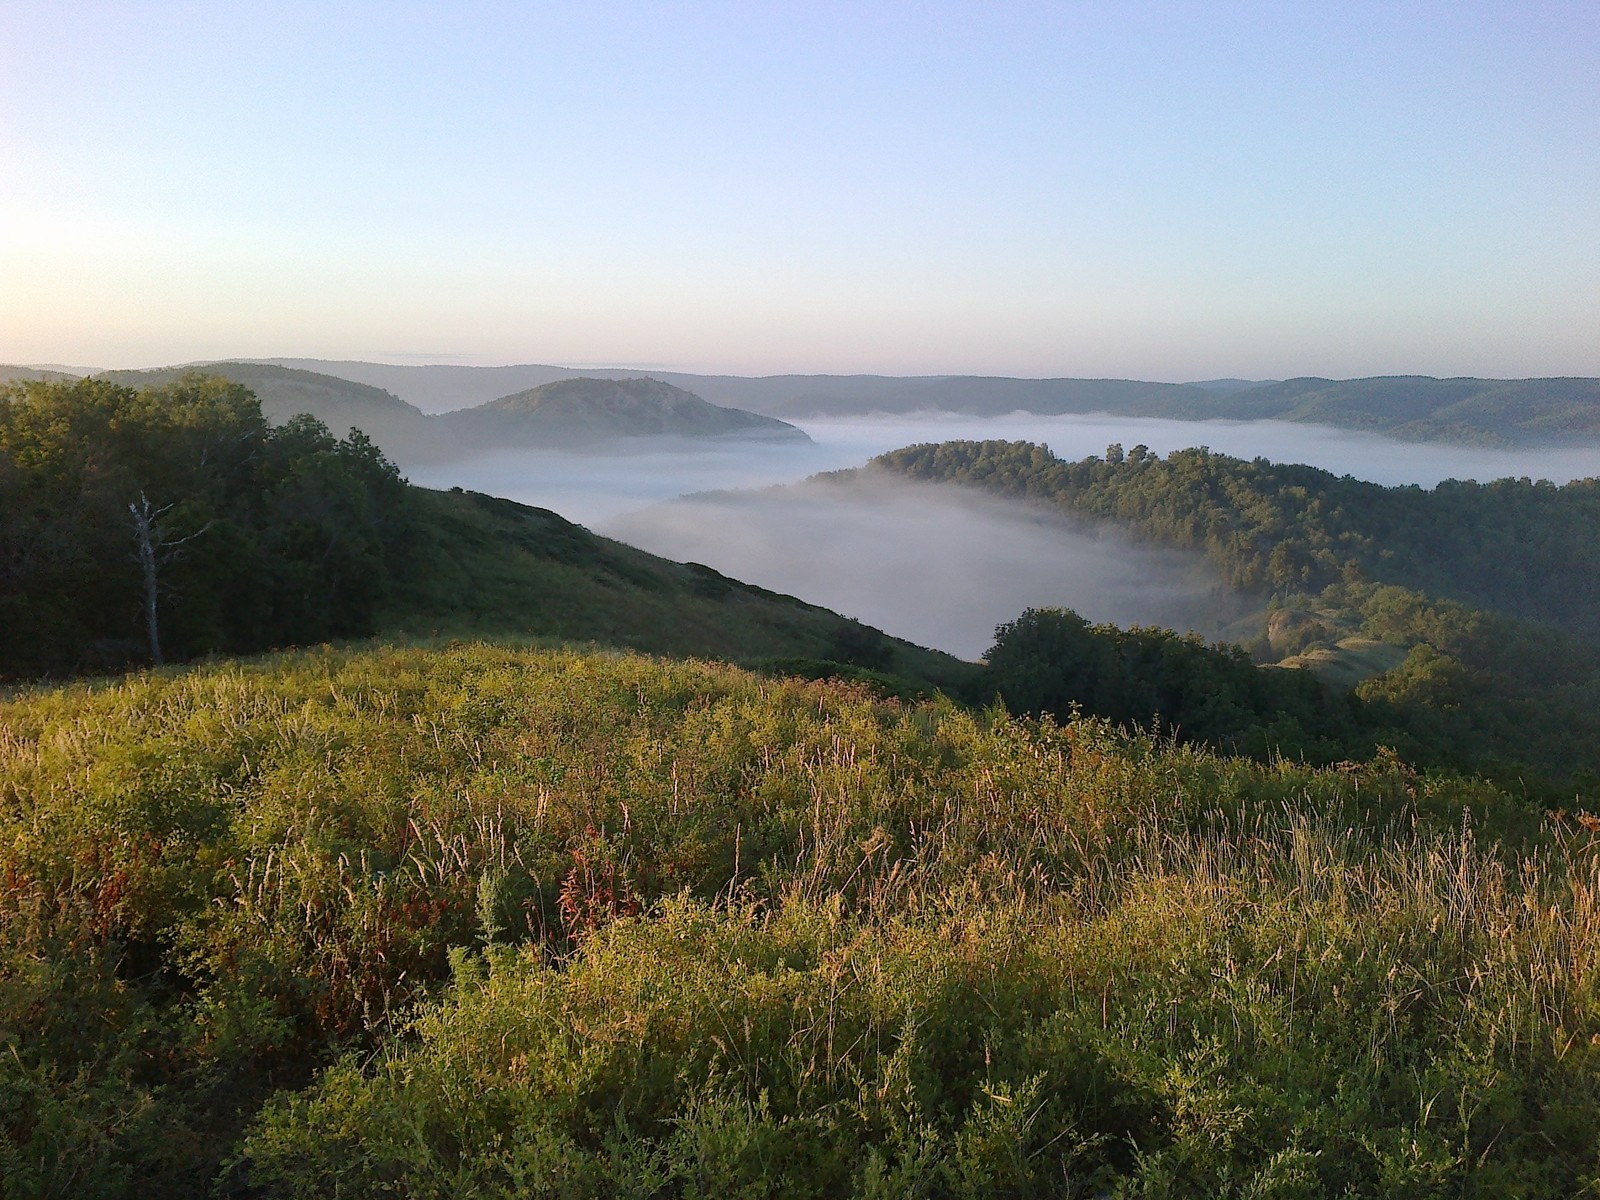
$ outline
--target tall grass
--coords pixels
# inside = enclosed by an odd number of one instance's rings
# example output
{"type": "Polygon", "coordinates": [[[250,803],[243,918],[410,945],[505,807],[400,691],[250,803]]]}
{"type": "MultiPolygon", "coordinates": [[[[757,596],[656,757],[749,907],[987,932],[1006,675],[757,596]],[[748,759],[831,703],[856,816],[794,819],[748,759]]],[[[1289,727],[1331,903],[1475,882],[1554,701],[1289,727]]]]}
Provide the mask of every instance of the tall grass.
{"type": "Polygon", "coordinates": [[[28,695],[0,708],[0,1167],[7,1195],[191,1194],[210,1185],[286,1195],[1571,1195],[1594,1186],[1600,1118],[1595,852],[1582,822],[1546,818],[1482,783],[1418,775],[1390,757],[1329,770],[1215,758],[1088,723],[1038,724],[934,701],[905,705],[847,685],[766,679],[716,664],[476,645],[289,655],[28,695]]]}

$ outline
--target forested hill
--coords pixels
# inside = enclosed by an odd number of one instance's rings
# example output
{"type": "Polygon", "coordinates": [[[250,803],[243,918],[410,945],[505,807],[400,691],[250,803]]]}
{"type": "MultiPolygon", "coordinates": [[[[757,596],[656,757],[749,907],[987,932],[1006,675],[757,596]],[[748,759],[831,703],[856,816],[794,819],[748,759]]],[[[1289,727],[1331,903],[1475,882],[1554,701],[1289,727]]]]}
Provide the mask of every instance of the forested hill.
{"type": "Polygon", "coordinates": [[[472,408],[444,414],[434,419],[467,446],[480,450],[515,448],[589,447],[625,438],[646,437],[739,438],[809,442],[809,437],[797,428],[775,418],[710,403],[693,393],[652,378],[615,380],[585,377],[552,382],[472,408]]]}
{"type": "Polygon", "coordinates": [[[1072,463],[1056,459],[1046,448],[1026,443],[953,442],[900,449],[874,460],[876,465],[917,479],[967,483],[1005,494],[1042,499],[1076,513],[1114,519],[1155,540],[1205,551],[1235,588],[1259,591],[1318,592],[1338,582],[1392,584],[1513,616],[1548,623],[1587,638],[1600,640],[1600,480],[1585,479],[1558,486],[1544,481],[1504,479],[1488,483],[1446,481],[1435,488],[1385,487],[1307,466],[1235,458],[1200,448],[1177,451],[1163,458],[1138,447],[1072,463]]]}
{"type": "Polygon", "coordinates": [[[955,376],[907,379],[823,376],[686,382],[708,397],[790,417],[888,412],[947,411],[990,417],[1020,410],[1040,414],[1099,413],[1184,420],[1281,420],[1366,430],[1408,440],[1435,440],[1496,445],[1600,441],[1600,378],[1541,378],[1513,380],[1403,376],[1342,380],[1306,378],[1228,388],[1104,379],[1023,379],[955,376]]]}
{"type": "MultiPolygon", "coordinates": [[[[338,431],[356,424],[402,461],[460,453],[445,422],[429,422],[423,415],[478,407],[559,380],[645,380],[686,390],[716,406],[785,419],[938,411],[995,417],[1020,410],[1045,415],[1100,413],[1181,420],[1283,420],[1358,429],[1409,440],[1436,440],[1490,445],[1600,443],[1600,379],[1580,377],[1497,379],[1393,376],[1340,380],[1309,377],[1259,383],[1234,379],[1184,384],[1115,379],[836,375],[730,376],[530,365],[498,367],[426,365],[401,366],[356,362],[284,359],[271,362],[220,362],[203,368],[245,384],[257,393],[270,420],[308,411],[338,431]]],[[[106,377],[135,385],[169,382],[190,367],[107,373],[106,377]]],[[[0,366],[0,379],[62,377],[26,368],[0,366]]],[[[468,419],[463,425],[488,427],[502,422],[468,419]]]]}
{"type": "Polygon", "coordinates": [[[1370,430],[1409,440],[1438,440],[1494,444],[1600,440],[1600,380],[1589,378],[1542,378],[1511,380],[1398,376],[1343,380],[1300,378],[1232,390],[1215,398],[1213,416],[1234,419],[1278,419],[1370,430]]]}

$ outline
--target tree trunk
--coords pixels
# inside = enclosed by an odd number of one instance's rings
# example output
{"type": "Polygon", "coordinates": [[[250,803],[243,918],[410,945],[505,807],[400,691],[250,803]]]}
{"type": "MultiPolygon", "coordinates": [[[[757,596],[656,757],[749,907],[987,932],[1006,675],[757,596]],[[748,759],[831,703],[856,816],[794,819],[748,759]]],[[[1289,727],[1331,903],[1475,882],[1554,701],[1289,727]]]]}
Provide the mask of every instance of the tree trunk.
{"type": "Polygon", "coordinates": [[[164,661],[159,641],[158,610],[157,542],[159,538],[147,499],[142,491],[138,503],[130,503],[129,510],[134,520],[138,556],[141,568],[143,588],[143,607],[149,652],[152,663],[160,667],[164,661]]]}

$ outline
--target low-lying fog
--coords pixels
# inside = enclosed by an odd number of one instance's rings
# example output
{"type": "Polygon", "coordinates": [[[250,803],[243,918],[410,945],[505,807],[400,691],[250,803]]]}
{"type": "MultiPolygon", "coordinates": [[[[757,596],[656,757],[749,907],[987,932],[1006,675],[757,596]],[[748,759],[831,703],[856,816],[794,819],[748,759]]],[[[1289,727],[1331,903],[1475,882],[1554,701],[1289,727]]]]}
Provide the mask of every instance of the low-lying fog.
{"type": "Polygon", "coordinates": [[[796,421],[813,439],[812,445],[738,440],[703,442],[670,439],[637,442],[616,453],[596,455],[518,451],[411,469],[412,482],[431,487],[462,486],[553,509],[590,526],[651,503],[694,492],[794,482],[818,472],[861,465],[878,453],[916,443],[962,439],[1024,440],[1048,444],[1057,456],[1070,460],[1103,453],[1109,443],[1144,444],[1159,454],[1202,444],[1228,454],[1310,464],[1386,485],[1415,483],[1430,487],[1445,478],[1484,480],[1523,475],[1560,482],[1600,474],[1600,451],[1593,447],[1562,449],[1464,447],[1437,443],[1401,442],[1371,434],[1286,422],[1189,422],[1158,419],[1075,415],[1042,417],[1021,413],[995,419],[932,414],[796,421]]]}
{"type": "Polygon", "coordinates": [[[870,475],[846,481],[818,480],[760,491],[702,494],[664,503],[606,522],[603,532],[671,559],[703,562],[729,575],[820,604],[923,645],[975,659],[989,650],[995,625],[1014,618],[1029,606],[1069,606],[1092,620],[1192,629],[1213,637],[1243,612],[1199,557],[1144,546],[1050,512],[965,490],[870,475]]]}
{"type": "Polygon", "coordinates": [[[598,531],[674,559],[705,562],[726,574],[828,606],[911,640],[974,658],[989,647],[993,626],[1030,606],[1065,605],[1097,620],[1191,628],[1210,635],[1229,617],[1212,581],[1191,563],[1089,532],[1031,510],[950,489],[806,486],[761,495],[700,497],[664,505],[687,494],[794,483],[819,472],[861,465],[878,453],[910,444],[957,439],[1023,440],[1043,443],[1067,460],[1103,453],[1108,443],[1144,444],[1157,453],[1203,444],[1227,454],[1309,464],[1386,485],[1523,476],[1563,481],[1600,474],[1600,452],[1593,448],[1486,448],[1400,442],[1370,434],[1283,422],[1193,422],[1101,416],[1038,417],[1022,413],[987,419],[942,414],[799,421],[814,443],[642,441],[611,454],[503,453],[410,471],[413,482],[430,487],[461,486],[553,509],[598,531]]]}

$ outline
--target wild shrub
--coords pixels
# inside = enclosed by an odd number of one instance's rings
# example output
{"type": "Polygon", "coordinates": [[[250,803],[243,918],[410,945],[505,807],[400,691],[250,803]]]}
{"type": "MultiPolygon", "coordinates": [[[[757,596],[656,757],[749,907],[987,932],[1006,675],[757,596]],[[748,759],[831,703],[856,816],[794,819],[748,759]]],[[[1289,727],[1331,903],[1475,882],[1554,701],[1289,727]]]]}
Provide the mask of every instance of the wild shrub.
{"type": "Polygon", "coordinates": [[[756,676],[722,665],[613,654],[466,646],[301,653],[24,694],[0,707],[0,1156],[13,1195],[193,1195],[209,1179],[267,1194],[934,1195],[1382,1194],[1571,1194],[1594,1175],[1594,856],[1580,821],[1542,825],[1539,813],[1485,784],[1418,773],[1392,757],[1326,769],[1223,758],[1080,720],[1061,724],[887,698],[867,687],[756,676]]]}

